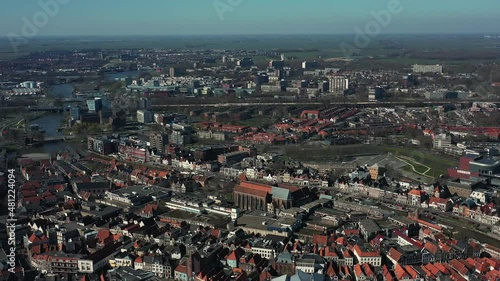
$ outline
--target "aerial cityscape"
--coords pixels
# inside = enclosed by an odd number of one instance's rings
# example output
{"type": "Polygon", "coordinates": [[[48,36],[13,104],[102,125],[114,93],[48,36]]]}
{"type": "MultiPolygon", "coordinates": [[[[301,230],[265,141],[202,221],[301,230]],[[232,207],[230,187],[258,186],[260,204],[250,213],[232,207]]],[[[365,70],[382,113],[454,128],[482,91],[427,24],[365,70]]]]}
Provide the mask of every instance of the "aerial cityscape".
{"type": "Polygon", "coordinates": [[[0,281],[163,281],[500,281],[500,2],[491,0],[474,3],[467,1],[394,0],[348,1],[209,0],[87,1],[56,0],[22,1],[6,0],[0,16],[0,281]]]}

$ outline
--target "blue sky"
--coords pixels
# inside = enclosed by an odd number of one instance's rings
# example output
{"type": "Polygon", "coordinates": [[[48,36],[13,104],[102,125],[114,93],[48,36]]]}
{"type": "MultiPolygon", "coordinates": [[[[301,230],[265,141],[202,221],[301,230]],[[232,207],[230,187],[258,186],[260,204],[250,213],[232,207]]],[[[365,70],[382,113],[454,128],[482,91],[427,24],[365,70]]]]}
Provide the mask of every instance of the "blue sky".
{"type": "MultiPolygon", "coordinates": [[[[362,28],[373,19],[370,13],[386,9],[389,2],[400,1],[403,12],[392,16],[390,24],[382,29],[382,33],[500,33],[500,0],[471,1],[467,0],[280,0],[100,0],[64,0],[69,3],[59,5],[59,11],[49,19],[46,25],[40,26],[37,35],[150,35],[207,34],[306,34],[310,33],[333,34],[353,33],[356,26],[362,28]],[[218,13],[215,7],[216,3],[221,7],[231,7],[225,13],[218,13]],[[242,2],[232,8],[230,3],[238,2],[242,2]]],[[[2,9],[0,9],[0,36],[5,36],[11,32],[22,34],[23,16],[32,22],[33,16],[43,10],[39,3],[43,3],[62,0],[2,0],[2,9]]]]}

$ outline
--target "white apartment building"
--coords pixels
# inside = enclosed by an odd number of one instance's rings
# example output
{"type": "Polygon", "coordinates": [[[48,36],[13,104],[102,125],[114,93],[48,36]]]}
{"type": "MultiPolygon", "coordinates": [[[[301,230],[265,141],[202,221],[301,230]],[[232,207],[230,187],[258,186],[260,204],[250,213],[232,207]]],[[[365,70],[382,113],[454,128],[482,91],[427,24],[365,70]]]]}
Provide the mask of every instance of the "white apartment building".
{"type": "Polygon", "coordinates": [[[349,79],[345,78],[347,77],[339,76],[334,76],[329,78],[329,91],[332,93],[340,93],[349,88],[349,79]]]}

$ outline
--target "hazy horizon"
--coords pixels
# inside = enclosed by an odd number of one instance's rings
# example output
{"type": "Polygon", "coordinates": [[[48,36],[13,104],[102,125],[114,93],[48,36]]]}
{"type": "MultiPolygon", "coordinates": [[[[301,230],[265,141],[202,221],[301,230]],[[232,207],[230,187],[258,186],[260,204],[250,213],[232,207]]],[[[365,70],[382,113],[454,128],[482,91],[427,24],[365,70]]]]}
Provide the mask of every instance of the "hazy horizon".
{"type": "Polygon", "coordinates": [[[22,35],[26,22],[35,23],[37,37],[108,36],[206,36],[311,35],[351,35],[356,33],[356,28],[364,30],[367,24],[374,20],[374,14],[389,10],[391,5],[397,10],[380,30],[379,35],[477,35],[498,34],[500,29],[500,21],[497,14],[500,9],[500,1],[486,0],[478,3],[462,0],[444,0],[437,2],[429,0],[362,0],[347,2],[337,2],[325,0],[311,0],[307,1],[291,0],[284,2],[276,0],[195,0],[187,1],[173,0],[169,1],[159,0],[142,1],[122,0],[97,1],[53,0],[27,1],[5,0],[0,15],[0,37],[6,38],[9,34],[22,35]],[[57,3],[57,7],[48,5],[49,10],[43,7],[43,3],[57,3]],[[49,14],[44,19],[43,13],[49,14]]]}
{"type": "MultiPolygon", "coordinates": [[[[274,34],[255,34],[169,34],[153,34],[149,35],[137,34],[120,35],[114,34],[92,34],[72,35],[68,34],[36,36],[36,37],[29,40],[57,39],[60,38],[85,40],[92,39],[101,39],[110,38],[116,40],[116,39],[131,38],[166,38],[173,37],[171,38],[190,37],[265,37],[278,36],[287,37],[316,36],[320,37],[335,36],[344,37],[351,36],[351,37],[356,35],[356,33],[334,33],[330,34],[314,33],[304,34],[306,33],[274,34]]],[[[500,32],[492,33],[382,33],[377,36],[398,37],[412,36],[425,37],[439,36],[444,37],[455,37],[459,36],[464,37],[475,37],[496,36],[500,36],[500,32]]],[[[1,35],[0,39],[4,40],[8,40],[10,37],[1,35]]]]}

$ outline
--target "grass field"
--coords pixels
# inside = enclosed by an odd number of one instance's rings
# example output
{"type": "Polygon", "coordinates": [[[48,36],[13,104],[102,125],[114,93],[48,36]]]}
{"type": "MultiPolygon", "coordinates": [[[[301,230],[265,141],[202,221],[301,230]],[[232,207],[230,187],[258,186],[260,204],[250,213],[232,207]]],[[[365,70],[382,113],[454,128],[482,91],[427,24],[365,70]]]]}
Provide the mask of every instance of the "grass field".
{"type": "Polygon", "coordinates": [[[403,169],[410,172],[414,172],[413,169],[414,168],[417,173],[421,174],[425,174],[429,171],[430,171],[427,167],[417,163],[413,161],[405,160],[408,161],[411,165],[411,166],[409,165],[404,167],[403,169]]]}
{"type": "Polygon", "coordinates": [[[447,168],[452,167],[457,165],[458,160],[451,157],[433,154],[428,151],[420,151],[414,148],[410,147],[394,147],[386,146],[380,148],[384,151],[392,153],[397,156],[403,156],[405,160],[411,163],[415,168],[418,172],[428,170],[418,163],[424,164],[432,169],[426,173],[429,176],[438,176],[447,172],[447,168]]]}
{"type": "MultiPolygon", "coordinates": [[[[369,145],[354,145],[338,146],[316,147],[290,145],[282,148],[285,156],[298,161],[306,162],[313,163],[311,162],[323,163],[348,161],[350,156],[374,154],[382,154],[391,153],[395,156],[403,159],[415,167],[415,170],[419,173],[423,173],[428,170],[427,166],[431,169],[425,174],[431,177],[436,177],[447,172],[447,168],[457,166],[458,160],[447,156],[445,157],[427,152],[423,154],[414,148],[410,147],[383,146],[369,145]]],[[[264,149],[271,151],[276,151],[280,148],[268,146],[264,149]]],[[[408,166],[409,171],[414,171],[408,166]]]]}

